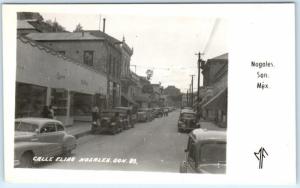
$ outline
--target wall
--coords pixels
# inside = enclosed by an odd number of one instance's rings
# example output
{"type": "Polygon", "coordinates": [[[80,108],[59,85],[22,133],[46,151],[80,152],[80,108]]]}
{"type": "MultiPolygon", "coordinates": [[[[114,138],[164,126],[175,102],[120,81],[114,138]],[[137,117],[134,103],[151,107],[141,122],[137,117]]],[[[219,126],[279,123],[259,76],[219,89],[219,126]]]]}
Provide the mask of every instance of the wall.
{"type": "Polygon", "coordinates": [[[63,88],[74,91],[90,94],[100,93],[106,95],[107,91],[107,79],[105,75],[83,65],[77,64],[68,60],[52,55],[48,52],[41,50],[37,47],[34,47],[28,43],[26,44],[22,42],[18,38],[17,45],[17,81],[27,83],[54,88],[63,88]]]}
{"type": "Polygon", "coordinates": [[[79,62],[83,63],[83,59],[84,51],[88,50],[90,51],[94,51],[93,62],[93,67],[97,70],[104,71],[105,73],[106,69],[107,55],[108,51],[105,45],[104,41],[38,41],[49,47],[55,49],[59,51],[65,51],[65,55],[74,59],[78,61],[79,62]]]}

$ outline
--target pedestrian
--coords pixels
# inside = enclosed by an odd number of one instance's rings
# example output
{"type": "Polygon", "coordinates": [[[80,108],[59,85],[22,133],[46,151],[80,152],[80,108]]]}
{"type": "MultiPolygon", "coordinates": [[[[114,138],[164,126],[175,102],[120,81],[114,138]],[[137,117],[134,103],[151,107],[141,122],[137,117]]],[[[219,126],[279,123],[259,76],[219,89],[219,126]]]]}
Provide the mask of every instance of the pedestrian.
{"type": "Polygon", "coordinates": [[[55,117],[54,110],[52,105],[50,105],[49,108],[49,118],[51,119],[55,119],[55,117]]]}
{"type": "Polygon", "coordinates": [[[99,107],[98,109],[97,105],[94,105],[92,109],[92,119],[93,123],[98,123],[99,115],[99,107]]]}

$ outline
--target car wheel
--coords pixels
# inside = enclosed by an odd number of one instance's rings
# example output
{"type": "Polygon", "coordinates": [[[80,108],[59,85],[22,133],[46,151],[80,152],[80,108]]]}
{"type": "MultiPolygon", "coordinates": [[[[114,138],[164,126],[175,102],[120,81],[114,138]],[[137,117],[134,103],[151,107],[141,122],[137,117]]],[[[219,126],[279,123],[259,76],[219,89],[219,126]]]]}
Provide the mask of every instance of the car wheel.
{"type": "Polygon", "coordinates": [[[64,156],[66,156],[67,157],[72,155],[72,150],[67,150],[64,152],[64,156]]]}
{"type": "Polygon", "coordinates": [[[32,152],[26,152],[21,156],[20,163],[20,168],[32,168],[33,166],[33,156],[32,152]]]}
{"type": "Polygon", "coordinates": [[[181,132],[183,131],[179,128],[178,127],[178,132],[182,133],[181,132]]]}

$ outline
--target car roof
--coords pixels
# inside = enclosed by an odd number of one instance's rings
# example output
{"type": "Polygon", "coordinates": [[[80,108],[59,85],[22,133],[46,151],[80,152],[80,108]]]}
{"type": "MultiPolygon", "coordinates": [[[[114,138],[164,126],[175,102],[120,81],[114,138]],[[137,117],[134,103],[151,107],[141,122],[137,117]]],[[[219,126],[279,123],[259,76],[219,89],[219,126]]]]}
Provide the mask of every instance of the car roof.
{"type": "Polygon", "coordinates": [[[216,130],[210,130],[199,128],[200,129],[196,129],[191,132],[190,135],[195,141],[195,142],[210,141],[222,141],[226,142],[226,131],[216,130]]]}
{"type": "Polygon", "coordinates": [[[33,117],[28,117],[24,118],[16,118],[15,121],[17,121],[29,123],[35,124],[39,126],[41,126],[45,124],[46,123],[56,123],[63,124],[59,121],[54,119],[43,118],[33,117]]]}
{"type": "Polygon", "coordinates": [[[188,109],[184,109],[180,111],[182,112],[180,113],[186,113],[197,114],[192,110],[188,109]]]}

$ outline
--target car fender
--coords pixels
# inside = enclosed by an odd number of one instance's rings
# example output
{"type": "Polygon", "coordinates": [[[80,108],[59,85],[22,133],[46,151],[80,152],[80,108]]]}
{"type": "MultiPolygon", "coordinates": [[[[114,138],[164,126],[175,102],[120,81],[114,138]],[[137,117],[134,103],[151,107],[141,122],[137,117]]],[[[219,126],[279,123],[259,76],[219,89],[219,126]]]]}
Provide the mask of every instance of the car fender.
{"type": "Polygon", "coordinates": [[[15,159],[19,160],[20,158],[23,154],[24,153],[29,151],[33,153],[34,156],[48,156],[52,154],[47,152],[46,153],[47,149],[46,148],[50,147],[54,144],[52,143],[34,142],[17,142],[16,144],[15,142],[14,150],[15,154],[14,152],[15,159]]]}
{"type": "Polygon", "coordinates": [[[76,148],[77,143],[76,138],[72,135],[65,135],[63,139],[63,146],[64,150],[68,150],[74,147],[75,146],[76,148]]]}

